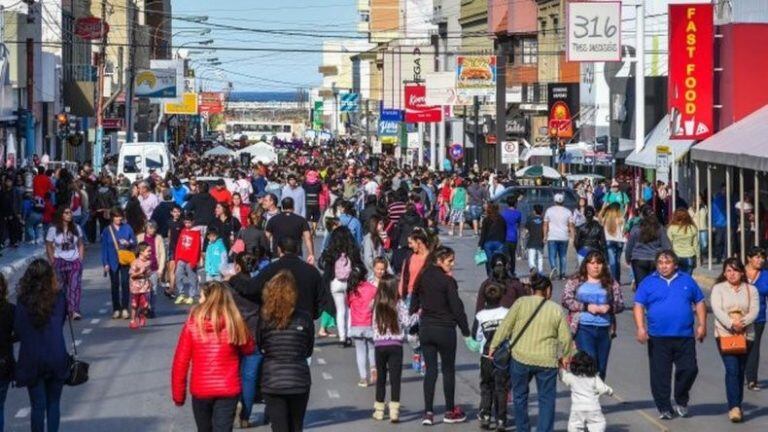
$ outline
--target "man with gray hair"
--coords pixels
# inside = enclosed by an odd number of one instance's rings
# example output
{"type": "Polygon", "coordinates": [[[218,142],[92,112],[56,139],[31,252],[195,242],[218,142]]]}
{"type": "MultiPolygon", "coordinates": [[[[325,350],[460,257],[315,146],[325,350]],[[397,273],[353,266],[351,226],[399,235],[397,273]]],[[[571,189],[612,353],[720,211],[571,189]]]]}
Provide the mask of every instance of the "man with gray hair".
{"type": "Polygon", "coordinates": [[[142,210],[145,215],[147,220],[150,220],[155,209],[160,203],[160,201],[156,194],[152,192],[147,181],[141,181],[138,186],[139,188],[139,194],[138,199],[142,210]]]}

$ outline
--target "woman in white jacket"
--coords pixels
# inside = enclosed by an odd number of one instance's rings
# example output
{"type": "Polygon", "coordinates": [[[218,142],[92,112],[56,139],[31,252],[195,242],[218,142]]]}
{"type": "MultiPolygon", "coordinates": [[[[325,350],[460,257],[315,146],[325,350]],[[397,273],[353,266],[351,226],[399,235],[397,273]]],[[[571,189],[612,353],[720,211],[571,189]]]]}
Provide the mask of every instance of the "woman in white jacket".
{"type": "Polygon", "coordinates": [[[367,234],[364,236],[362,244],[362,259],[368,274],[373,274],[374,270],[374,262],[376,258],[385,256],[384,240],[381,233],[385,233],[383,221],[381,221],[378,217],[374,216],[369,219],[367,234]]]}

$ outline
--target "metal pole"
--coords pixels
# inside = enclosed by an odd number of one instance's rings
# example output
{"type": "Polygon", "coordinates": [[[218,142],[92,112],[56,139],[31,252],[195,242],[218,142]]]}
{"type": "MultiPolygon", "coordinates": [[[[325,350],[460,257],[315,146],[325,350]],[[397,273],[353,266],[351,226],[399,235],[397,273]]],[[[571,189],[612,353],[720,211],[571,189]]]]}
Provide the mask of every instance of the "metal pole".
{"type": "Polygon", "coordinates": [[[467,149],[467,107],[463,105],[462,126],[462,146],[464,150],[465,155],[464,156],[464,164],[467,165],[468,161],[468,157],[469,157],[467,149]]]}
{"type": "Polygon", "coordinates": [[[478,96],[474,96],[473,102],[474,112],[474,120],[475,124],[474,131],[474,143],[472,154],[473,152],[472,166],[468,167],[471,169],[477,161],[478,157],[479,141],[479,100],[478,96]]]}
{"type": "MultiPolygon", "coordinates": [[[[34,40],[31,38],[26,38],[26,70],[27,76],[26,80],[27,112],[27,121],[25,131],[25,144],[22,157],[18,158],[17,165],[24,165],[24,159],[31,160],[33,154],[36,150],[34,123],[34,95],[35,91],[34,70],[34,40]]],[[[19,154],[22,154],[22,148],[19,148],[19,154]]]]}
{"type": "Polygon", "coordinates": [[[422,166],[424,158],[424,144],[425,132],[424,134],[425,124],[423,123],[418,123],[419,147],[418,146],[417,156],[418,160],[415,166],[422,166]]]}
{"type": "Polygon", "coordinates": [[[726,226],[727,257],[731,257],[732,253],[731,228],[731,210],[732,206],[731,195],[731,167],[726,167],[726,173],[725,171],[726,181],[726,210],[727,228],[726,226]]]}
{"type": "Polygon", "coordinates": [[[712,271],[712,252],[713,248],[712,229],[712,177],[711,173],[712,167],[708,163],[707,168],[707,216],[708,220],[707,227],[708,249],[708,269],[712,271]]]}
{"type": "Polygon", "coordinates": [[[162,101],[159,105],[160,113],[159,113],[157,122],[153,130],[153,137],[155,141],[161,141],[159,138],[158,134],[159,128],[163,120],[164,116],[164,105],[165,105],[162,101]]]}
{"type": "MultiPolygon", "coordinates": [[[[696,211],[694,214],[698,213],[702,204],[700,198],[700,170],[699,163],[694,162],[695,172],[695,198],[694,203],[696,211]]],[[[697,266],[701,268],[702,258],[701,253],[701,249],[699,246],[699,250],[696,251],[697,261],[697,266]]],[[[697,235],[699,234],[698,231],[701,228],[697,226],[697,235]]],[[[698,220],[694,222],[698,222],[698,220]]]]}
{"type": "Polygon", "coordinates": [[[93,162],[94,170],[97,174],[101,172],[103,160],[103,124],[104,96],[103,91],[105,75],[105,55],[107,40],[107,36],[105,31],[106,11],[106,0],[101,0],[101,20],[100,24],[101,40],[99,51],[98,68],[97,104],[96,113],[96,131],[93,152],[93,162]]]}
{"type": "Polygon", "coordinates": [[[371,141],[370,128],[371,115],[369,109],[369,104],[370,100],[366,99],[365,104],[366,127],[366,137],[367,143],[368,145],[372,145],[371,141]]]}
{"type": "Polygon", "coordinates": [[[126,97],[126,108],[125,112],[126,118],[126,143],[130,143],[134,142],[134,128],[133,119],[134,103],[133,105],[135,74],[135,28],[137,24],[137,10],[133,3],[129,1],[128,16],[128,34],[129,42],[128,75],[126,97]]]}
{"type": "Polygon", "coordinates": [[[506,110],[507,106],[506,97],[506,77],[508,52],[507,47],[508,47],[506,38],[502,38],[497,40],[496,46],[497,50],[496,63],[497,68],[496,89],[496,126],[495,130],[496,138],[496,143],[494,151],[494,159],[495,161],[494,168],[502,168],[502,150],[503,143],[507,141],[506,132],[506,110]]]}
{"type": "Polygon", "coordinates": [[[739,168],[739,188],[740,186],[739,194],[740,214],[740,218],[739,222],[740,226],[740,233],[739,237],[740,243],[740,258],[742,262],[744,262],[745,254],[745,242],[746,238],[745,227],[745,223],[746,215],[744,197],[744,181],[743,168],[739,168]]]}
{"type": "Polygon", "coordinates": [[[438,131],[438,158],[438,170],[441,170],[444,165],[446,156],[446,125],[445,112],[444,110],[442,120],[439,124],[438,131]]]}
{"type": "Polygon", "coordinates": [[[636,30],[636,52],[635,75],[635,151],[639,152],[644,148],[645,134],[645,98],[644,69],[645,61],[644,56],[645,52],[644,45],[644,35],[645,27],[644,22],[645,0],[639,0],[637,5],[636,30]]]}
{"type": "MultiPolygon", "coordinates": [[[[434,123],[429,124],[430,132],[430,152],[429,154],[430,160],[429,164],[430,170],[435,171],[436,169],[437,156],[436,145],[437,125],[438,124],[434,123]]],[[[442,105],[441,108],[442,111],[442,105]]]]}
{"type": "Polygon", "coordinates": [[[670,176],[671,186],[671,193],[672,195],[670,201],[671,210],[670,215],[670,220],[672,216],[676,209],[676,197],[677,189],[676,191],[677,173],[677,165],[675,161],[675,153],[673,150],[671,156],[672,159],[670,176]]]}
{"type": "Polygon", "coordinates": [[[760,203],[759,199],[760,195],[759,180],[759,173],[755,170],[754,185],[754,211],[755,219],[754,242],[754,246],[760,246],[760,216],[761,218],[760,209],[760,203]]]}

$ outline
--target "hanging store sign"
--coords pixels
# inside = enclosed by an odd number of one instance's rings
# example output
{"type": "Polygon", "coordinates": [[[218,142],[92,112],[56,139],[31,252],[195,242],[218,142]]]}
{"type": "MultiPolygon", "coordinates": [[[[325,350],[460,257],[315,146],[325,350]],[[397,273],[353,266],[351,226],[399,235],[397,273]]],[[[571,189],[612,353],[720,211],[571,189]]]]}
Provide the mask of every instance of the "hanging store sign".
{"type": "Polygon", "coordinates": [[[167,69],[149,69],[139,70],[136,75],[135,82],[135,93],[136,97],[171,99],[177,98],[177,69],[167,69]]]}
{"type": "Polygon", "coordinates": [[[621,2],[589,1],[577,1],[567,3],[566,20],[567,18],[566,46],[567,60],[577,62],[604,62],[621,61],[621,2]]]}
{"type": "Polygon", "coordinates": [[[385,137],[392,137],[396,138],[398,135],[400,122],[403,120],[403,113],[401,110],[391,109],[385,109],[380,112],[378,127],[378,134],[382,139],[385,137]]]}
{"type": "Polygon", "coordinates": [[[548,108],[549,112],[548,131],[549,136],[555,138],[569,139],[573,137],[575,128],[573,122],[573,116],[578,112],[579,104],[579,84],[565,84],[548,84],[548,108]]]}
{"type": "Polygon", "coordinates": [[[407,84],[404,89],[405,97],[405,123],[433,123],[442,121],[442,109],[438,106],[430,106],[426,104],[426,87],[421,84],[407,84]]]}
{"type": "Polygon", "coordinates": [[[359,112],[359,107],[360,93],[346,93],[341,95],[340,96],[340,111],[348,113],[351,112],[359,112]]]}
{"type": "Polygon", "coordinates": [[[714,37],[713,4],[669,4],[669,53],[668,106],[670,114],[670,139],[693,139],[700,140],[711,136],[713,132],[713,99],[714,37]]]}
{"type": "Polygon", "coordinates": [[[457,91],[464,96],[494,97],[496,88],[496,56],[458,56],[457,61],[456,84],[457,91]]]}
{"type": "Polygon", "coordinates": [[[81,17],[75,20],[74,34],[84,40],[97,40],[101,39],[109,33],[109,24],[97,17],[91,16],[89,17],[81,17]]]}
{"type": "Polygon", "coordinates": [[[472,105],[472,98],[459,92],[456,87],[456,74],[452,72],[434,72],[425,75],[426,87],[426,95],[425,99],[427,104],[432,105],[450,106],[459,105],[472,105]]]}
{"type": "Polygon", "coordinates": [[[314,101],[313,120],[313,130],[317,131],[321,131],[323,128],[323,101],[314,101]]]}
{"type": "Polygon", "coordinates": [[[184,93],[180,102],[169,102],[165,103],[164,110],[165,114],[188,115],[198,115],[198,95],[195,93],[184,93]]]}
{"type": "Polygon", "coordinates": [[[223,92],[201,92],[199,98],[199,104],[198,109],[200,114],[207,115],[212,115],[224,113],[224,99],[225,97],[223,92]]]}

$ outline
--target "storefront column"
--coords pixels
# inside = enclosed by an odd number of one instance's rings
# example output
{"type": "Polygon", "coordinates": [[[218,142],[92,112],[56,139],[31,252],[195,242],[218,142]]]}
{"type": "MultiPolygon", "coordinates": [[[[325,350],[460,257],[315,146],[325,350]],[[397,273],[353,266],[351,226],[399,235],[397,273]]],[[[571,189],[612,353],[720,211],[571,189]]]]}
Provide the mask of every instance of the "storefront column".
{"type": "Polygon", "coordinates": [[[708,212],[707,216],[708,220],[707,227],[708,249],[708,269],[712,271],[712,250],[713,250],[712,221],[712,166],[707,163],[707,206],[708,212]]]}
{"type": "Polygon", "coordinates": [[[746,212],[745,212],[744,191],[744,181],[743,168],[739,168],[739,194],[740,214],[740,218],[739,222],[740,230],[739,236],[740,244],[740,248],[739,252],[741,261],[744,262],[745,252],[745,239],[746,241],[745,224],[746,212]]]}
{"type": "Polygon", "coordinates": [[[726,232],[726,254],[728,258],[732,256],[732,230],[731,223],[732,217],[731,183],[731,167],[725,167],[726,199],[726,219],[727,223],[726,232]]]}

